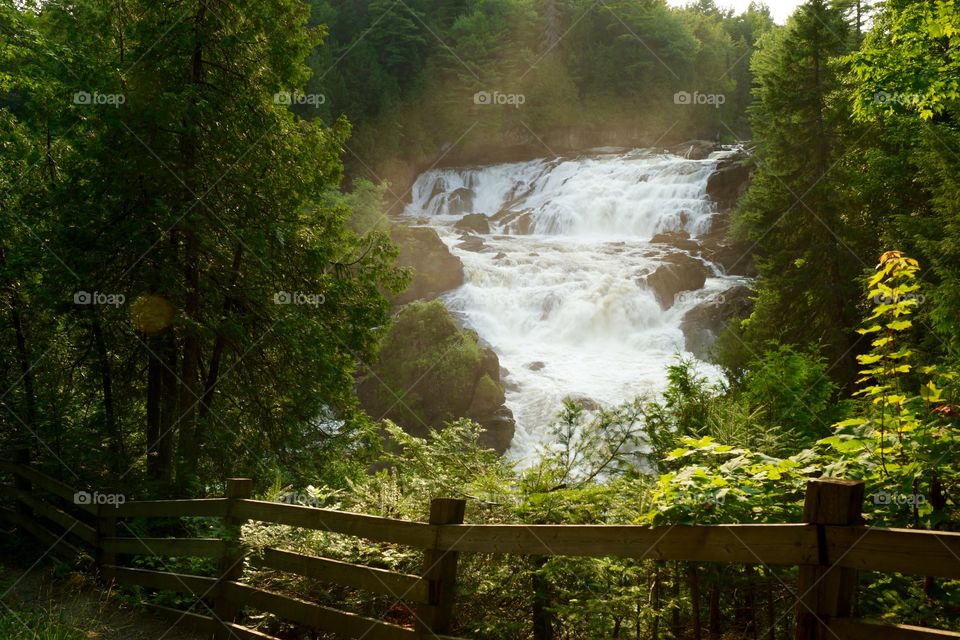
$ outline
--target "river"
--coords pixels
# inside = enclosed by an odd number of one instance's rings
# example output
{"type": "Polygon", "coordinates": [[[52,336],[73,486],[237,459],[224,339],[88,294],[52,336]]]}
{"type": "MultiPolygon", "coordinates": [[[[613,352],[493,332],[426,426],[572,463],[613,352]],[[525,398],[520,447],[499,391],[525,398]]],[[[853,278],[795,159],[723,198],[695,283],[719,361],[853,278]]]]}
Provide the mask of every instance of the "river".
{"type": "MultiPolygon", "coordinates": [[[[434,169],[417,177],[405,214],[412,222],[432,226],[465,267],[465,283],[442,298],[453,314],[495,350],[501,361],[508,405],[514,413],[518,427],[508,455],[522,463],[546,440],[547,427],[567,396],[612,406],[640,395],[653,397],[666,387],[665,367],[685,352],[680,322],[687,311],[743,279],[724,276],[719,266],[706,262],[710,274],[701,290],[683,293],[665,310],[643,279],[679,249],[650,242],[656,234],[684,230],[694,239],[709,230],[718,212],[707,194],[707,182],[720,160],[735,151],[719,151],[700,161],[648,150],[598,149],[580,156],[473,167],[434,169]],[[455,226],[466,214],[490,215],[489,228],[466,236],[455,226]]],[[[701,362],[699,371],[713,380],[722,375],[715,366],[701,362]]]]}

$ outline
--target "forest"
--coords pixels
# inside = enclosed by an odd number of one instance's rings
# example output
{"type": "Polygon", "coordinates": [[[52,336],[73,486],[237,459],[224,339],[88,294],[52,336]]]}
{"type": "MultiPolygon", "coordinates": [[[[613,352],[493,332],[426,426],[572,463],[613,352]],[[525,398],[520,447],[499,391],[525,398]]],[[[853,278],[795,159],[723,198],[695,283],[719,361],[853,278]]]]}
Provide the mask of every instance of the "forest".
{"type": "MultiPolygon", "coordinates": [[[[706,0],[680,6],[652,0],[0,0],[0,460],[31,466],[64,483],[130,501],[224,496],[227,478],[251,478],[257,499],[421,521],[433,498],[465,498],[468,524],[673,525],[800,523],[808,480],[828,476],[865,482],[865,526],[960,532],[960,7],[952,0],[806,0],[780,25],[759,1],[741,13],[706,0]],[[613,403],[601,392],[642,358],[652,382],[643,392],[627,382],[613,403]],[[701,349],[678,329],[699,310],[713,333],[701,349]],[[716,196],[714,175],[735,175],[736,184],[716,196]],[[598,281],[588,305],[574,283],[598,281]],[[634,335],[664,332],[649,348],[634,335]]],[[[453,634],[475,639],[792,638],[797,568],[611,557],[508,557],[482,553],[461,556],[453,634]]],[[[960,631],[960,579],[859,572],[855,614],[884,622],[960,631]]],[[[4,522],[0,539],[0,636],[11,639],[100,637],[33,604],[5,598],[22,574],[48,570],[45,550],[4,522]]],[[[417,575],[422,556],[397,544],[364,544],[290,525],[244,524],[242,541],[417,575]]],[[[254,569],[246,580],[375,618],[412,624],[389,598],[254,569]]],[[[126,526],[132,537],[221,537],[215,519],[191,516],[178,523],[133,518],[126,526]]],[[[111,595],[122,608],[143,601],[186,609],[197,599],[137,587],[111,595]]],[[[247,625],[281,638],[327,638],[269,616],[247,615],[247,625]]],[[[186,574],[217,570],[206,561],[166,559],[164,569],[186,574]]],[[[57,561],[51,579],[65,582],[78,569],[57,561]]]]}

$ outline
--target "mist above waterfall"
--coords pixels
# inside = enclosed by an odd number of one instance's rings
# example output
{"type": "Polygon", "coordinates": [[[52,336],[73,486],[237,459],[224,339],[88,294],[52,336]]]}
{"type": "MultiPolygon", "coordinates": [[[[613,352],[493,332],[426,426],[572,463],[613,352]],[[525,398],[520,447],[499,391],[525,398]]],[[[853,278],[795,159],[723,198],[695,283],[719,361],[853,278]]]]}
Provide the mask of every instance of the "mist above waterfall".
{"type": "MultiPolygon", "coordinates": [[[[437,216],[437,222],[464,213],[481,213],[492,216],[511,212],[530,215],[530,233],[550,235],[627,237],[649,239],[658,232],[684,230],[694,235],[707,231],[715,209],[706,196],[706,182],[716,165],[717,158],[702,160],[684,160],[675,156],[655,154],[644,149],[618,154],[598,154],[576,159],[544,160],[470,168],[433,170],[422,174],[414,184],[409,213],[437,216]]],[[[506,233],[517,232],[517,224],[504,224],[499,230],[506,233]]]]}
{"type": "MultiPolygon", "coordinates": [[[[735,279],[724,276],[717,266],[704,262],[709,274],[702,289],[682,293],[665,310],[644,279],[676,254],[702,260],[674,247],[650,241],[657,234],[685,231],[693,238],[708,231],[718,212],[706,193],[707,180],[728,150],[698,161],[639,149],[626,152],[600,152],[572,158],[427,171],[416,180],[406,215],[432,227],[464,264],[465,284],[443,297],[448,307],[500,355],[508,404],[517,419],[517,432],[509,454],[523,460],[544,440],[549,423],[567,396],[612,406],[640,395],[654,395],[666,388],[665,369],[685,347],[680,324],[685,313],[712,295],[729,288],[735,279]],[[465,234],[456,224],[471,214],[486,214],[478,229],[465,234]]],[[[719,371],[704,362],[703,372],[719,378],[719,371]]]]}

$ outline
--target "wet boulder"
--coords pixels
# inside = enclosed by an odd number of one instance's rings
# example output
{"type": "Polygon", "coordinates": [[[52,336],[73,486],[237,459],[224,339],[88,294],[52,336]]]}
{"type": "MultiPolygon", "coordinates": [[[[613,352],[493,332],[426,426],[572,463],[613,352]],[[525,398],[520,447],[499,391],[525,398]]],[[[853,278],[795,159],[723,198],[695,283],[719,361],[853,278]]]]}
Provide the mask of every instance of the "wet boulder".
{"type": "Polygon", "coordinates": [[[702,254],[704,258],[720,266],[727,275],[754,277],[758,275],[753,255],[753,246],[749,243],[726,240],[722,240],[717,242],[704,244],[702,254]]]}
{"type": "Polygon", "coordinates": [[[488,234],[490,231],[489,221],[487,215],[476,213],[465,215],[465,216],[454,225],[457,230],[465,232],[470,232],[478,234],[488,234]]]}
{"type": "Polygon", "coordinates": [[[456,189],[450,193],[447,199],[447,204],[448,212],[453,215],[468,214],[473,211],[474,201],[474,195],[471,189],[462,187],[456,189]]]}
{"type": "Polygon", "coordinates": [[[565,399],[566,401],[571,402],[577,405],[585,411],[590,412],[597,412],[603,407],[598,401],[584,394],[569,394],[565,399]]]}
{"type": "Polygon", "coordinates": [[[729,233],[729,214],[721,214],[710,231],[698,238],[701,245],[701,257],[719,266],[725,274],[738,276],[755,277],[757,272],[753,256],[754,245],[748,242],[732,239],[729,233]]]}
{"type": "Polygon", "coordinates": [[[729,211],[746,191],[753,171],[753,164],[739,154],[719,163],[716,170],[708,179],[707,188],[707,195],[717,204],[719,211],[729,211]]]}
{"type": "Polygon", "coordinates": [[[651,238],[650,242],[656,244],[664,244],[680,250],[695,253],[699,251],[700,247],[699,243],[691,238],[689,233],[681,230],[672,232],[658,233],[651,238]]]}
{"type": "Polygon", "coordinates": [[[491,220],[497,223],[503,229],[508,231],[513,234],[524,235],[531,233],[533,223],[531,215],[529,211],[519,211],[507,209],[503,209],[492,217],[491,220]]]}
{"type": "Polygon", "coordinates": [[[456,256],[452,255],[435,230],[424,227],[409,227],[402,225],[394,225],[391,230],[392,241],[399,247],[398,266],[413,267],[414,275],[409,287],[394,299],[395,305],[403,305],[415,300],[429,300],[463,284],[464,274],[462,263],[456,256]]]}
{"type": "Polygon", "coordinates": [[[706,140],[690,140],[667,149],[670,153],[692,160],[701,160],[706,158],[713,152],[719,149],[719,145],[714,142],[706,140]]]}
{"type": "Polygon", "coordinates": [[[682,320],[681,325],[685,340],[685,349],[703,360],[710,360],[712,348],[717,338],[733,318],[741,319],[746,318],[750,313],[753,305],[750,288],[745,285],[737,285],[722,293],[711,296],[708,300],[687,312],[682,320]]]}
{"type": "Polygon", "coordinates": [[[475,235],[465,235],[460,237],[462,241],[456,245],[456,248],[467,251],[478,252],[484,251],[486,248],[483,238],[475,235]]]}
{"type": "Polygon", "coordinates": [[[644,283],[653,293],[662,309],[668,309],[673,305],[677,295],[685,291],[697,290],[703,287],[710,271],[702,261],[683,253],[674,253],[663,258],[663,263],[655,271],[644,278],[644,283]]]}

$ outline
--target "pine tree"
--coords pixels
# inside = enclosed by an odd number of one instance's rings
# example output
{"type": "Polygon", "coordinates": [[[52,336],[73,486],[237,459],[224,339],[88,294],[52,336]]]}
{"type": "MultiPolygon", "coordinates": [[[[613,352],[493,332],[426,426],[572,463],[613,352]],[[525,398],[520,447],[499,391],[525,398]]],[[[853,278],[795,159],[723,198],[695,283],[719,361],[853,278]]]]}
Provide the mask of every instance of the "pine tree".
{"type": "Polygon", "coordinates": [[[849,32],[840,11],[821,0],[811,0],[797,10],[784,28],[768,33],[751,63],[756,84],[750,113],[757,149],[754,156],[758,169],[735,219],[737,231],[756,244],[760,279],[755,310],[744,326],[745,347],[755,356],[773,340],[801,346],[822,346],[837,378],[847,381],[852,373],[852,329],[855,319],[855,277],[863,268],[856,229],[845,223],[842,167],[836,163],[844,156],[847,113],[846,101],[836,95],[840,81],[838,60],[849,48],[849,32]]]}
{"type": "Polygon", "coordinates": [[[318,41],[318,31],[308,29],[306,6],[294,0],[266,4],[253,1],[125,2],[124,12],[106,11],[98,0],[44,3],[37,19],[55,51],[69,43],[70,65],[57,65],[57,91],[41,82],[27,88],[31,96],[48,96],[71,123],[46,189],[33,203],[47,219],[44,259],[23,280],[39,284],[31,303],[59,320],[56,326],[33,325],[34,353],[55,346],[45,367],[63,372],[46,390],[63,398],[59,457],[77,469],[109,458],[118,476],[132,466],[161,483],[175,479],[181,489],[206,478],[255,469],[289,450],[315,450],[341,432],[364,426],[354,396],[352,370],[373,353],[390,307],[382,293],[401,284],[385,233],[355,233],[347,225],[350,212],[337,193],[343,169],[339,158],[349,127],[342,121],[329,128],[297,118],[290,108],[309,73],[302,60],[318,41]],[[88,304],[81,293],[124,297],[117,306],[88,304]]]}

